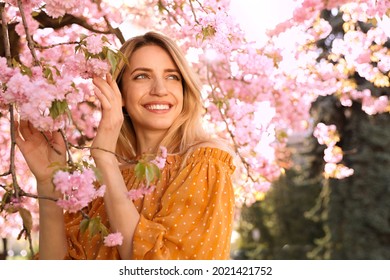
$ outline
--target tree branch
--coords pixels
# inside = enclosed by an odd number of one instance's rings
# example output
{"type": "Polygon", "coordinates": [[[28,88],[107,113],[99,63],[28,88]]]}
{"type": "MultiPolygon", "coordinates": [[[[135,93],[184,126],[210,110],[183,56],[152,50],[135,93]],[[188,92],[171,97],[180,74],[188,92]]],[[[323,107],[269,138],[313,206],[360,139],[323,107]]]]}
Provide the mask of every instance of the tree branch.
{"type": "Polygon", "coordinates": [[[69,41],[71,42],[66,42],[58,43],[50,45],[44,46],[37,44],[35,44],[35,47],[38,49],[50,49],[58,46],[69,45],[75,45],[80,44],[80,41],[69,41]]]}
{"type": "Polygon", "coordinates": [[[92,26],[87,23],[85,19],[79,18],[74,16],[70,14],[65,14],[62,18],[61,16],[61,20],[48,16],[44,11],[40,11],[40,12],[34,15],[33,18],[40,23],[40,25],[44,28],[49,27],[55,29],[59,29],[69,25],[76,24],[83,27],[88,30],[92,31],[92,32],[108,34],[108,32],[94,29],[92,26]]]}
{"type": "Polygon", "coordinates": [[[127,163],[131,164],[135,164],[139,161],[134,160],[130,160],[117,154],[117,153],[107,150],[103,148],[95,147],[79,146],[68,143],[70,146],[76,149],[87,149],[91,150],[94,149],[103,151],[114,155],[121,160],[122,160],[127,163]]]}
{"type": "MultiPolygon", "coordinates": [[[[108,28],[109,32],[117,36],[121,43],[122,45],[125,41],[125,39],[122,33],[119,28],[114,29],[111,24],[107,17],[107,15],[104,15],[103,17],[106,24],[108,28]]],[[[98,10],[102,13],[101,0],[95,1],[97,0],[93,0],[94,4],[95,2],[98,7],[98,10]]]]}
{"type": "Polygon", "coordinates": [[[181,26],[180,22],[177,19],[168,9],[162,2],[163,1],[159,0],[158,3],[159,8],[166,11],[171,18],[180,26],[181,26]]]}
{"type": "Polygon", "coordinates": [[[4,47],[5,52],[5,56],[7,60],[7,64],[10,65],[11,65],[11,54],[9,36],[8,32],[8,28],[5,18],[6,20],[5,13],[5,2],[0,2],[0,12],[2,24],[2,31],[4,47]]]}
{"type": "Polygon", "coordinates": [[[198,24],[199,24],[199,20],[198,22],[194,7],[192,1],[193,0],[189,0],[190,5],[192,13],[194,17],[194,21],[198,24]]]}
{"type": "MultiPolygon", "coordinates": [[[[234,133],[229,129],[229,125],[227,121],[225,116],[220,107],[216,106],[218,107],[218,111],[220,115],[226,126],[226,128],[233,142],[234,148],[235,151],[244,165],[247,171],[248,178],[250,178],[252,182],[256,182],[257,180],[251,175],[250,166],[249,164],[244,157],[243,157],[238,149],[239,146],[235,139],[234,133]]],[[[215,94],[215,89],[214,84],[211,80],[210,73],[210,68],[208,64],[207,65],[207,78],[208,82],[211,87],[211,92],[214,99],[218,99],[217,98],[215,94]]],[[[219,88],[221,88],[220,85],[219,88]]]]}
{"type": "Polygon", "coordinates": [[[87,23],[86,19],[77,17],[73,15],[69,14],[65,14],[60,20],[53,18],[47,15],[44,11],[40,11],[40,12],[34,15],[33,18],[40,23],[43,28],[48,27],[55,29],[59,29],[69,25],[76,24],[92,32],[100,34],[112,34],[116,35],[123,44],[125,40],[123,35],[119,28],[113,28],[110,24],[108,30],[100,30],[95,28],[91,25],[87,23]]]}
{"type": "Polygon", "coordinates": [[[25,14],[23,5],[21,0],[18,0],[18,5],[22,19],[23,24],[26,36],[27,42],[28,42],[28,46],[33,57],[35,65],[40,65],[40,63],[35,50],[35,45],[33,40],[32,39],[28,26],[25,14]]]}
{"type": "Polygon", "coordinates": [[[1,174],[0,173],[0,177],[2,177],[7,176],[11,174],[11,171],[9,170],[5,172],[1,174]]]}
{"type": "Polygon", "coordinates": [[[71,146],[69,142],[65,133],[60,129],[59,131],[64,141],[66,149],[68,156],[68,164],[72,166],[74,165],[74,163],[72,155],[70,151],[70,148],[71,146]]]}
{"type": "Polygon", "coordinates": [[[28,193],[23,190],[20,190],[20,196],[21,196],[37,199],[43,199],[52,201],[57,202],[58,200],[59,199],[47,196],[41,196],[34,194],[28,193]]]}
{"type": "MultiPolygon", "coordinates": [[[[18,198],[20,189],[17,178],[16,174],[15,163],[15,150],[16,148],[14,118],[14,105],[10,103],[9,107],[10,121],[10,136],[11,140],[10,155],[10,162],[9,171],[0,175],[3,176],[12,175],[13,185],[15,192],[16,198],[18,198]]],[[[0,1],[0,9],[2,21],[2,32],[7,62],[8,66],[12,66],[11,58],[10,45],[8,33],[8,28],[7,24],[5,20],[5,3],[0,1]]]]}

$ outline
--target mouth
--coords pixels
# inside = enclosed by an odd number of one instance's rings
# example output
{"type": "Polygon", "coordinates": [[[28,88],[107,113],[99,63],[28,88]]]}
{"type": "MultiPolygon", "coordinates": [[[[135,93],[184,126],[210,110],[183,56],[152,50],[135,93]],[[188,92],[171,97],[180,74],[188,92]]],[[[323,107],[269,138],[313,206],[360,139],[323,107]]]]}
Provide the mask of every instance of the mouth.
{"type": "Polygon", "coordinates": [[[150,111],[166,111],[170,109],[173,105],[165,103],[164,104],[154,103],[152,104],[147,104],[143,105],[144,108],[150,111]]]}

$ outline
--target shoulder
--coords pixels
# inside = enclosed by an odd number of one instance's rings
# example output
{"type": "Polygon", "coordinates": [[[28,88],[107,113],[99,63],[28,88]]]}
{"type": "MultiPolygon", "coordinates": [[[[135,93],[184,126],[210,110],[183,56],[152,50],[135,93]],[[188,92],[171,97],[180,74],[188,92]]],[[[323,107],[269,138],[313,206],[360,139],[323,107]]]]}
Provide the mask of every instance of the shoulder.
{"type": "Polygon", "coordinates": [[[230,156],[234,157],[235,155],[235,153],[232,147],[227,142],[227,141],[220,139],[211,139],[213,140],[204,141],[196,144],[191,147],[190,151],[194,151],[200,149],[209,149],[217,151],[222,151],[229,154],[230,156]]]}
{"type": "Polygon", "coordinates": [[[211,162],[214,164],[221,164],[226,166],[233,172],[235,169],[235,163],[234,165],[235,157],[232,149],[227,146],[212,142],[204,142],[194,146],[190,149],[185,157],[185,162],[188,164],[193,164],[205,162],[211,162]]]}

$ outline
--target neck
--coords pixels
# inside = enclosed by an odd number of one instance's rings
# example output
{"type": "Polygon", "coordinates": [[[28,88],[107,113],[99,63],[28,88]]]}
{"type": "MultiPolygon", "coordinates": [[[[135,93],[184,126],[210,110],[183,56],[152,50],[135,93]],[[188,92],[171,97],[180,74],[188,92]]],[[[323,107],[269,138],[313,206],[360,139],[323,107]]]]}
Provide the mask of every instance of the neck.
{"type": "Polygon", "coordinates": [[[145,154],[153,154],[157,152],[159,148],[161,142],[166,132],[167,131],[151,131],[153,132],[147,131],[149,132],[142,131],[136,132],[137,144],[137,149],[136,151],[138,156],[145,154]]]}

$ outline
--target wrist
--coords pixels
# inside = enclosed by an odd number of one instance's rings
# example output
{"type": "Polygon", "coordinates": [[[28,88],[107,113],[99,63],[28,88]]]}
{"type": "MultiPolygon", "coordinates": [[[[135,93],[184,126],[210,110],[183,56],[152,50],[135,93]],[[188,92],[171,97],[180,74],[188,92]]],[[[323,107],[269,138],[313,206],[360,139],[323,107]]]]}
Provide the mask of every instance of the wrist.
{"type": "Polygon", "coordinates": [[[105,165],[109,164],[110,165],[114,164],[118,165],[118,161],[114,152],[102,151],[101,152],[92,154],[92,157],[96,165],[105,165]]]}
{"type": "Polygon", "coordinates": [[[91,147],[91,149],[90,153],[93,159],[96,160],[102,159],[116,158],[115,152],[115,148],[111,149],[107,149],[96,147],[91,147]]]}
{"type": "Polygon", "coordinates": [[[51,177],[50,179],[42,180],[37,180],[37,190],[38,196],[43,198],[44,201],[48,201],[52,199],[57,199],[62,196],[60,192],[55,190],[55,187],[53,183],[51,177]]]}

